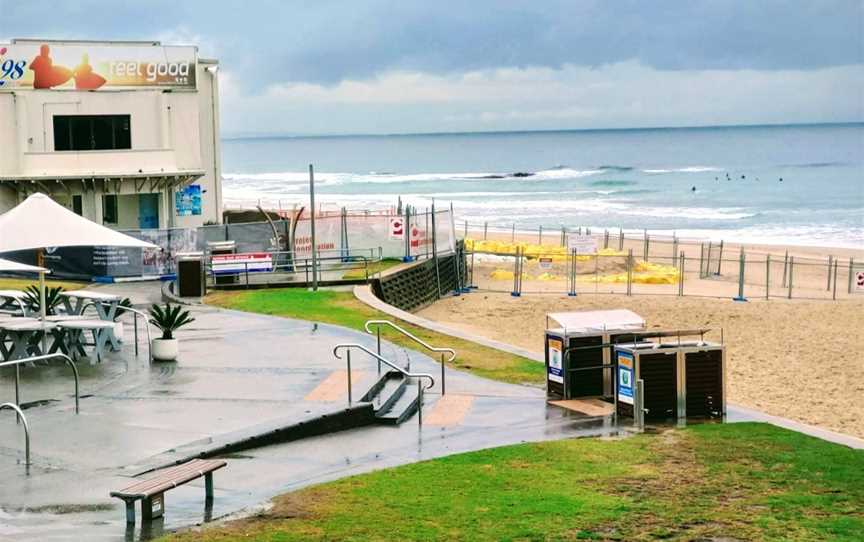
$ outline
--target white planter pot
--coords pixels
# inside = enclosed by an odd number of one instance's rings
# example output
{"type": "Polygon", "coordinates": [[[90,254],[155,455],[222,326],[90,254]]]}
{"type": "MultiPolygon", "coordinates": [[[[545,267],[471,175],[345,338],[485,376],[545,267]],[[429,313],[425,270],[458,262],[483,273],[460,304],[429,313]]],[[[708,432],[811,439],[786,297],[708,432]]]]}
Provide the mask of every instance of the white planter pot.
{"type": "Polygon", "coordinates": [[[165,361],[176,361],[179,353],[179,342],[177,338],[168,340],[164,339],[154,339],[151,345],[152,355],[154,360],[165,361]]]}
{"type": "Polygon", "coordinates": [[[114,329],[113,333],[119,342],[124,342],[124,326],[123,322],[114,322],[114,329]]]}

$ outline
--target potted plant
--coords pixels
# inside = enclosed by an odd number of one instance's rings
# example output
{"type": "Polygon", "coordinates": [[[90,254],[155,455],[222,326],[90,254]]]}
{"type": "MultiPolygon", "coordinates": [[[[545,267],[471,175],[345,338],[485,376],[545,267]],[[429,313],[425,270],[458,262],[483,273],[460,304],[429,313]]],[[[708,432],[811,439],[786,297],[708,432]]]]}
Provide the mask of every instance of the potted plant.
{"type": "Polygon", "coordinates": [[[124,298],[119,303],[114,318],[114,336],[122,343],[124,339],[124,327],[123,322],[119,319],[127,312],[124,308],[132,308],[133,306],[130,298],[124,298]]]}
{"type": "Polygon", "coordinates": [[[181,306],[168,303],[163,306],[153,304],[149,311],[152,323],[163,332],[161,338],[154,339],[151,346],[153,358],[162,361],[175,361],[179,353],[179,344],[173,333],[180,328],[194,321],[188,310],[184,310],[181,306]]]}

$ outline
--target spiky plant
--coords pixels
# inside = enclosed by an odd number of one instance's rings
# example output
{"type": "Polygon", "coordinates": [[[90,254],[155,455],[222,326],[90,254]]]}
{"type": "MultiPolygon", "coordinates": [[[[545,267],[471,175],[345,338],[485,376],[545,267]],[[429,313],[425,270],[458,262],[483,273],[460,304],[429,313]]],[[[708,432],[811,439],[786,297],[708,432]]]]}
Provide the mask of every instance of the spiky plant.
{"type": "Polygon", "coordinates": [[[153,304],[149,310],[152,323],[162,331],[162,340],[173,340],[173,332],[182,327],[194,321],[188,310],[184,310],[181,306],[168,303],[163,306],[153,304]]]}
{"type": "MultiPolygon", "coordinates": [[[[46,288],[45,294],[46,306],[46,315],[50,316],[56,314],[55,309],[62,301],[60,294],[65,290],[62,286],[46,288]]],[[[26,303],[30,311],[37,314],[41,313],[41,303],[39,286],[31,285],[25,289],[26,303]]]]}
{"type": "Polygon", "coordinates": [[[127,297],[121,300],[118,305],[114,319],[116,321],[123,315],[129,311],[123,310],[126,308],[132,308],[133,306],[131,299],[127,297]]]}

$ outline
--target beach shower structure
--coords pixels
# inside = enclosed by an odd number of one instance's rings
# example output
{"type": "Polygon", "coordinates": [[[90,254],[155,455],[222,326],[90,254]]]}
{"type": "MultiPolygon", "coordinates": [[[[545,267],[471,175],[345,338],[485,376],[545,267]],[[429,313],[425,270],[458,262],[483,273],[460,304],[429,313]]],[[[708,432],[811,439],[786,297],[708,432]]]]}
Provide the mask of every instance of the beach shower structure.
{"type": "Polygon", "coordinates": [[[545,358],[547,378],[547,396],[552,399],[562,399],[566,400],[585,397],[601,398],[612,401],[614,396],[614,369],[611,344],[633,341],[634,333],[645,330],[645,322],[643,318],[629,310],[609,310],[551,313],[547,314],[545,338],[545,358]]]}

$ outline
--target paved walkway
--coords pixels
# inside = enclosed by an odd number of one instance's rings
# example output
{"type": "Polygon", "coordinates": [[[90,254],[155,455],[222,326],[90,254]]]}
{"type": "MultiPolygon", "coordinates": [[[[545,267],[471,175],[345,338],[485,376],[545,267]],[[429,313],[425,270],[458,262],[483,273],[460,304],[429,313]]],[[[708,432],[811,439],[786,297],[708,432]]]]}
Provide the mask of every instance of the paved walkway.
{"type": "MultiPolygon", "coordinates": [[[[135,357],[130,343],[99,366],[81,365],[81,415],[74,415],[71,381],[64,366],[25,369],[22,374],[22,401],[50,400],[25,411],[31,427],[33,463],[28,476],[23,465],[23,433],[10,412],[0,412],[0,540],[132,540],[217,517],[254,509],[276,494],[343,476],[444,455],[512,443],[616,432],[609,419],[590,418],[546,405],[543,390],[494,382],[463,373],[447,371],[447,395],[442,401],[435,387],[427,398],[422,428],[415,417],[398,427],[370,426],[229,455],[229,467],[215,473],[216,497],[213,510],[204,511],[203,482],[194,482],[166,494],[166,519],[148,531],[126,529],[122,503],[107,494],[128,484],[135,474],[257,427],[285,425],[347,407],[347,394],[338,391],[347,380],[343,362],[333,357],[332,347],[341,342],[357,342],[373,348],[375,338],[335,326],[195,306],[196,323],[181,331],[181,360],[175,364],[148,363],[142,334],[140,358],[135,357]]],[[[439,364],[424,355],[385,343],[384,356],[404,364],[410,360],[412,369],[438,375],[439,364]]],[[[373,360],[355,353],[352,373],[358,397],[377,377],[373,360]]],[[[105,288],[132,297],[135,303],[158,301],[158,289],[153,283],[115,285],[105,288]]],[[[0,376],[0,402],[15,396],[10,372],[0,376]]]]}

